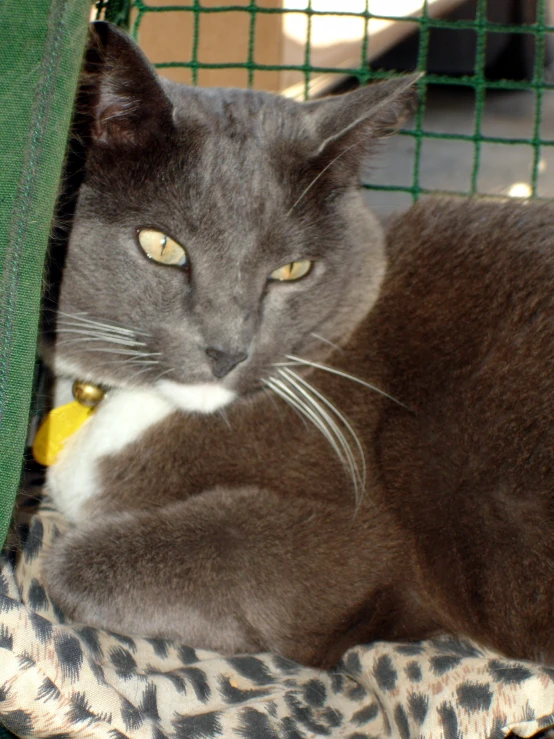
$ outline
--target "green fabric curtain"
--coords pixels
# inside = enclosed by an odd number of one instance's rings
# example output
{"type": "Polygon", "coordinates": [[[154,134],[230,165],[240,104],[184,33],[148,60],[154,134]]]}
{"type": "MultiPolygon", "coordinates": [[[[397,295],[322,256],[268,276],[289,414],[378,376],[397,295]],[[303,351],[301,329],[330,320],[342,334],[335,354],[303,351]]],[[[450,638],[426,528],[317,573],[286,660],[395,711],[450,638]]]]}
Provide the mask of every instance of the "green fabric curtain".
{"type": "Polygon", "coordinates": [[[20,477],[31,395],[41,286],[45,253],[64,156],[76,87],[86,36],[90,0],[0,0],[0,545],[4,542],[20,477]]]}
{"type": "MultiPolygon", "coordinates": [[[[45,253],[64,156],[74,97],[85,40],[90,0],[0,0],[0,547],[4,542],[19,482],[31,395],[41,286],[45,253]]],[[[12,734],[0,725],[0,739],[14,739],[12,734]]]]}

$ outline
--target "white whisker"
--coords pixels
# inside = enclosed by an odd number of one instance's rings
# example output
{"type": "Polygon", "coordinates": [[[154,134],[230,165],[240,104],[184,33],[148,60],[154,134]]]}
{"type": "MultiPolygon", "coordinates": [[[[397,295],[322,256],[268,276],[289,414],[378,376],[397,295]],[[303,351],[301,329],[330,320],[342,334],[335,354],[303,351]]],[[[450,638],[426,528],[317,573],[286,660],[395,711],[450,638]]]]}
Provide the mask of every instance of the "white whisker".
{"type": "MultiPolygon", "coordinates": [[[[361,495],[360,489],[362,480],[355,457],[349,444],[343,433],[332,417],[320,405],[310,394],[310,393],[292,378],[285,374],[286,370],[279,371],[286,380],[294,386],[299,393],[301,393],[311,406],[324,420],[343,450],[346,466],[354,487],[356,505],[358,505],[361,495]]],[[[332,405],[324,399],[333,412],[336,412],[332,405]]],[[[311,386],[307,386],[312,390],[311,386]]]]}
{"type": "Polygon", "coordinates": [[[161,356],[161,352],[139,353],[130,349],[122,349],[100,348],[92,347],[94,348],[84,348],[81,350],[85,353],[95,353],[118,354],[124,356],[137,356],[146,357],[161,356]]]}
{"type": "Polygon", "coordinates": [[[232,429],[228,416],[224,409],[218,409],[218,414],[230,430],[231,429],[232,429]]]}
{"type": "MultiPolygon", "coordinates": [[[[295,410],[296,410],[307,428],[307,425],[305,420],[306,416],[321,432],[320,426],[315,422],[313,417],[306,412],[307,406],[288,388],[280,381],[275,378],[271,378],[267,380],[263,383],[272,390],[276,394],[284,400],[295,410]]],[[[325,437],[327,438],[326,434],[323,432],[325,437]]]]}
{"type": "Polygon", "coordinates": [[[132,374],[129,378],[126,378],[126,382],[130,382],[134,380],[134,379],[150,369],[149,367],[145,367],[141,369],[140,369],[136,372],[132,374]]]}
{"type": "Polygon", "coordinates": [[[159,360],[149,360],[138,358],[131,357],[126,359],[109,361],[108,361],[103,364],[111,364],[116,363],[122,366],[127,366],[131,365],[136,366],[142,365],[147,366],[153,366],[161,364],[159,360]]]}
{"type": "Polygon", "coordinates": [[[325,419],[319,415],[304,401],[295,394],[292,389],[279,380],[272,378],[266,383],[277,394],[296,408],[308,418],[324,436],[333,449],[339,459],[344,466],[348,468],[348,463],[334,437],[333,434],[325,424],[325,419]]]}
{"type": "Polygon", "coordinates": [[[314,332],[311,332],[311,336],[321,341],[322,342],[327,344],[340,352],[343,352],[343,350],[339,345],[320,335],[314,332]]]}
{"type": "Polygon", "coordinates": [[[365,490],[367,475],[365,456],[364,451],[358,436],[347,419],[326,397],[293,371],[287,369],[283,369],[278,372],[288,377],[289,381],[295,384],[299,383],[321,400],[339,419],[347,429],[356,444],[361,466],[361,473],[351,451],[350,454],[356,473],[354,480],[355,488],[357,489],[356,481],[361,489],[357,491],[356,499],[358,504],[365,490]]]}
{"type": "Polygon", "coordinates": [[[174,371],[174,368],[169,368],[156,375],[156,376],[153,381],[153,384],[163,377],[164,376],[174,371]]]}
{"type": "Polygon", "coordinates": [[[103,361],[101,365],[103,367],[111,366],[114,367],[145,366],[150,366],[154,367],[160,364],[160,360],[152,360],[142,359],[139,357],[127,357],[127,358],[108,360],[103,361]]]}
{"type": "Polygon", "coordinates": [[[85,318],[88,314],[84,313],[76,313],[74,314],[57,311],[57,315],[62,317],[64,319],[69,319],[78,323],[81,325],[90,325],[105,329],[106,330],[124,334],[143,335],[149,335],[149,332],[142,330],[133,329],[121,326],[116,324],[103,322],[94,320],[89,317],[85,318]]]}
{"type": "Polygon", "coordinates": [[[332,368],[331,367],[297,357],[293,355],[286,355],[287,358],[297,363],[297,365],[304,365],[313,367],[344,378],[360,384],[387,398],[405,409],[410,410],[406,405],[386,392],[367,382],[345,372],[332,368]]]}
{"type": "Polygon", "coordinates": [[[57,342],[57,346],[68,346],[80,343],[91,342],[103,342],[121,345],[122,346],[148,346],[143,342],[136,341],[123,338],[102,336],[95,334],[83,336],[83,332],[73,329],[62,329],[57,332],[60,333],[75,333],[80,334],[82,338],[70,339],[57,342]]]}
{"type": "Polygon", "coordinates": [[[67,332],[71,329],[84,334],[87,333],[101,335],[107,335],[129,340],[135,340],[135,333],[127,329],[123,332],[113,330],[107,327],[91,325],[92,324],[81,324],[77,322],[64,320],[60,322],[59,326],[56,329],[56,334],[63,331],[67,332]]]}
{"type": "MultiPolygon", "coordinates": [[[[267,387],[267,380],[262,380],[263,385],[262,389],[265,395],[269,398],[280,419],[281,415],[279,407],[270,391],[267,387]]],[[[302,415],[298,413],[298,414],[307,429],[306,419],[302,415]]]]}

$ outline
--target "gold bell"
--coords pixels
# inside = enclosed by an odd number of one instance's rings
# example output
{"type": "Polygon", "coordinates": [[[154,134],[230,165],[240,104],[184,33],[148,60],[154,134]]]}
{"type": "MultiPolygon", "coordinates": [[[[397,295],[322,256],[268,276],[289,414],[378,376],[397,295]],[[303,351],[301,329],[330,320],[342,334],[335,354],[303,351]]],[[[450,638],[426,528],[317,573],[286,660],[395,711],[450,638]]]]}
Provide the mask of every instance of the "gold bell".
{"type": "Polygon", "coordinates": [[[80,404],[88,408],[95,408],[101,401],[105,394],[103,388],[97,385],[90,383],[78,381],[74,381],[72,388],[72,393],[75,400],[80,404]]]}

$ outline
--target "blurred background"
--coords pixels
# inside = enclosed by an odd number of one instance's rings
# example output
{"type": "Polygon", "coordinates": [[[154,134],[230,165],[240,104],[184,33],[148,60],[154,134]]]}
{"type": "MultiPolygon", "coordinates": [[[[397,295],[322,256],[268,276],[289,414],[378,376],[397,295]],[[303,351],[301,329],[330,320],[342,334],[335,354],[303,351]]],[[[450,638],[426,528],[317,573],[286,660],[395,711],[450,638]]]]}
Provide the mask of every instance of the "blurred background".
{"type": "Polygon", "coordinates": [[[187,84],[248,87],[273,91],[299,100],[339,92],[388,76],[417,69],[425,73],[419,84],[419,105],[398,136],[387,141],[364,172],[363,183],[368,202],[380,212],[406,205],[419,195],[434,192],[492,197],[554,198],[554,0],[256,0],[238,0],[226,3],[216,0],[104,0],[95,4],[92,17],[103,17],[128,27],[162,75],[187,84]]]}

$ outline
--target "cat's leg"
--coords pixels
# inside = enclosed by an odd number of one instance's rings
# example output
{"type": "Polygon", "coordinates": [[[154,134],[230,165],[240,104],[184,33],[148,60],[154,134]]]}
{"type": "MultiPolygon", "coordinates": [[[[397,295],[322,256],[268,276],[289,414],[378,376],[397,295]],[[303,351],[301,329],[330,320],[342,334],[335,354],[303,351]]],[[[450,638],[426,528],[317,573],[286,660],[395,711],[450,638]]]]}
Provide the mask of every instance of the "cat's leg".
{"type": "Polygon", "coordinates": [[[214,489],[180,503],[154,510],[123,514],[73,529],[57,542],[46,564],[47,587],[54,599],[73,620],[131,634],[173,637],[194,646],[230,653],[271,650],[305,663],[331,664],[349,644],[376,636],[395,638],[426,635],[419,615],[407,605],[410,579],[407,563],[399,567],[399,550],[391,527],[388,541],[371,533],[388,522],[355,515],[350,505],[332,506],[312,500],[281,497],[270,492],[251,489],[232,490],[214,489]],[[396,592],[391,572],[407,576],[396,592]],[[415,634],[403,633],[403,623],[422,632],[415,634]]]}
{"type": "Polygon", "coordinates": [[[98,496],[106,485],[106,481],[101,477],[102,462],[111,456],[120,453],[139,439],[143,434],[173,413],[175,409],[160,394],[144,389],[112,390],[91,416],[66,442],[55,464],[48,469],[46,489],[58,509],[70,521],[76,523],[88,520],[88,504],[98,496]]]}

